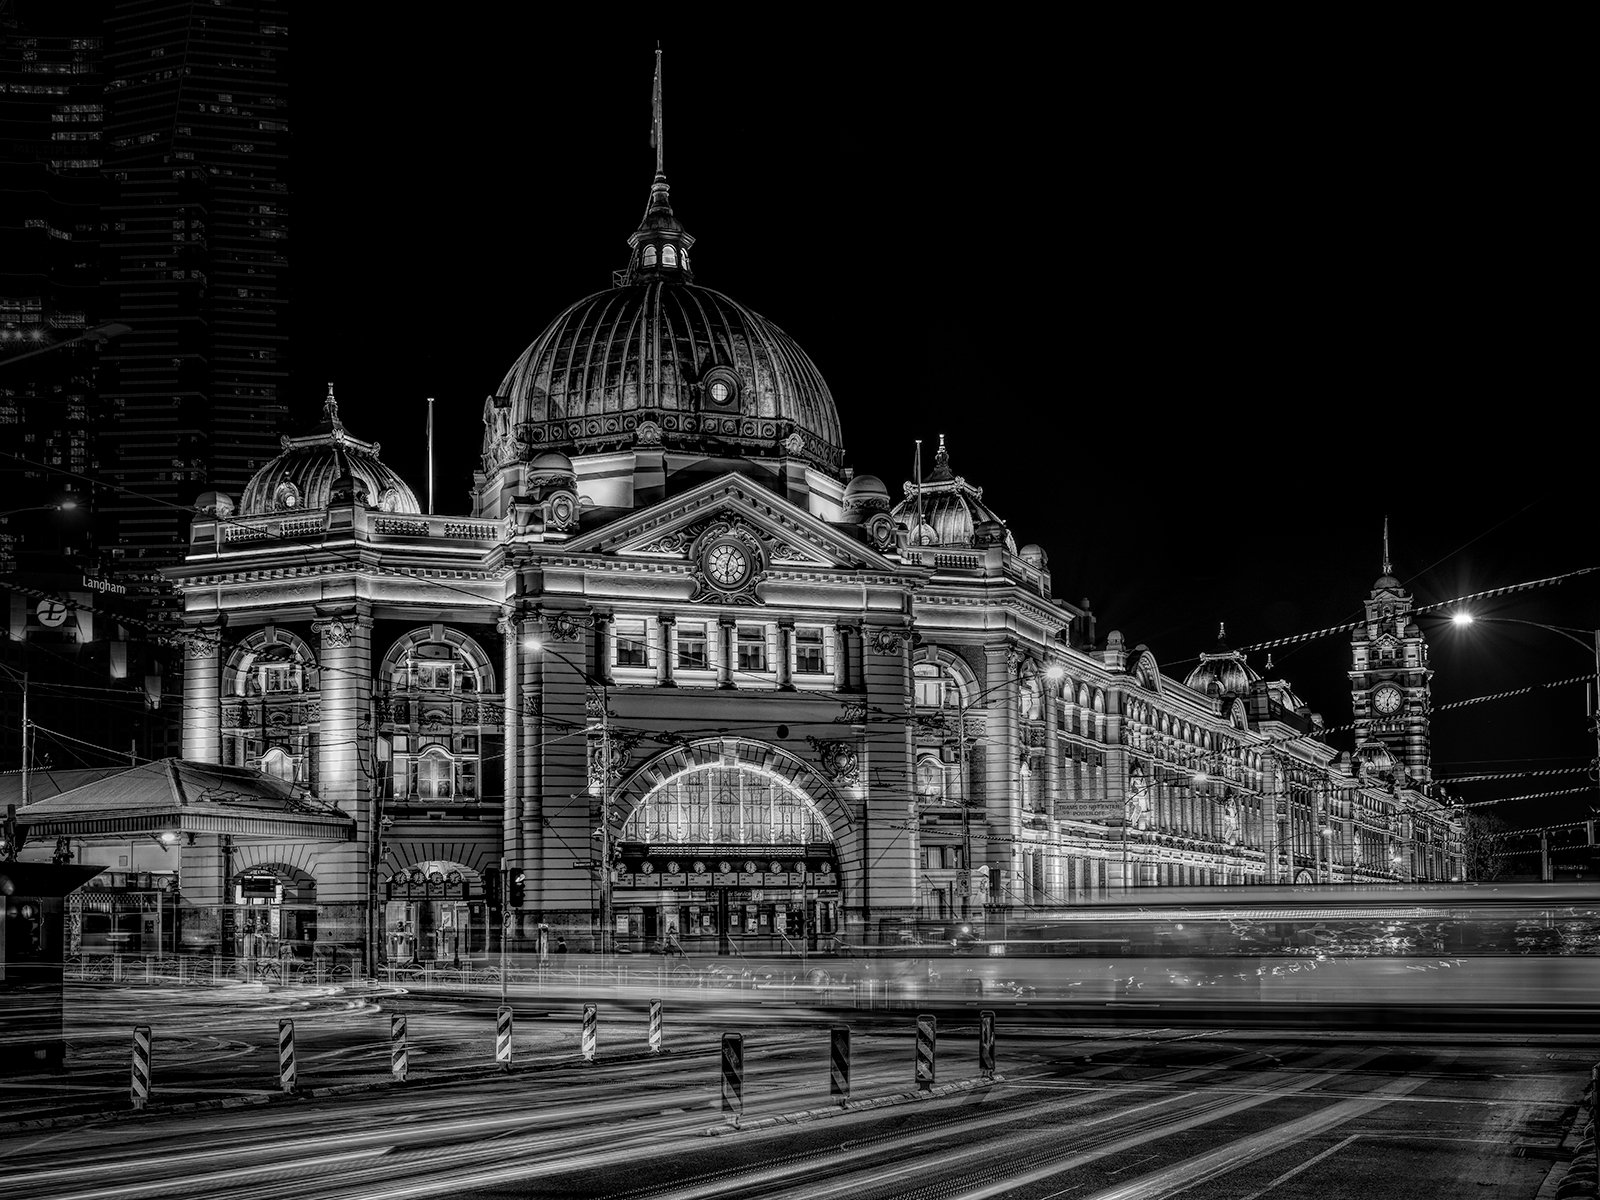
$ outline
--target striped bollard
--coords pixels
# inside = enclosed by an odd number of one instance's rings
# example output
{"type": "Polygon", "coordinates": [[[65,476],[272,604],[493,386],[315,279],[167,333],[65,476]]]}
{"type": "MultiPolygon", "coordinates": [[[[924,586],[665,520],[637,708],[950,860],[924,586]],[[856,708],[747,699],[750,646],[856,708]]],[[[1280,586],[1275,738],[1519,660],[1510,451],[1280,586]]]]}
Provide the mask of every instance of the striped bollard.
{"type": "Polygon", "coordinates": [[[513,1010],[510,1006],[502,1005],[497,1008],[496,1037],[496,1064],[501,1071],[510,1071],[512,1062],[513,1010]]]}
{"type": "Polygon", "coordinates": [[[134,1032],[131,1075],[131,1098],[134,1109],[143,1111],[148,1101],[151,1083],[150,1062],[151,1040],[151,1031],[149,1026],[141,1025],[135,1027],[134,1032]]]}
{"type": "Polygon", "coordinates": [[[283,1092],[292,1093],[297,1090],[297,1077],[294,1050],[294,1025],[292,1019],[283,1018],[279,1020],[279,1065],[280,1085],[283,1092]]]}
{"type": "Polygon", "coordinates": [[[917,1028],[915,1073],[918,1090],[926,1092],[931,1090],[935,1084],[936,1016],[929,1014],[920,1014],[917,1018],[917,1028]]]}
{"type": "Polygon", "coordinates": [[[652,999],[650,1003],[648,1029],[648,1044],[651,1054],[660,1054],[662,1047],[662,1003],[660,999],[652,999]]]}
{"type": "Polygon", "coordinates": [[[581,1037],[582,1057],[585,1062],[591,1062],[595,1059],[597,1036],[597,1006],[592,1004],[584,1004],[582,1012],[582,1033],[581,1037]]]}
{"type": "Polygon", "coordinates": [[[845,1026],[833,1026],[831,1032],[830,1075],[830,1098],[837,1098],[842,1105],[848,1100],[850,1092],[850,1080],[851,1036],[850,1029],[845,1026]]]}
{"type": "Polygon", "coordinates": [[[979,1040],[979,1069],[983,1078],[993,1078],[995,1071],[995,1012],[983,1009],[980,1013],[979,1040]]]}
{"type": "Polygon", "coordinates": [[[406,1082],[408,1070],[408,1059],[406,1041],[406,1016],[400,1012],[391,1015],[391,1073],[394,1080],[400,1082],[406,1082]]]}
{"type": "Polygon", "coordinates": [[[733,1114],[733,1120],[736,1125],[743,1108],[742,1093],[743,1061],[742,1034],[727,1033],[722,1036],[721,1112],[733,1114]]]}

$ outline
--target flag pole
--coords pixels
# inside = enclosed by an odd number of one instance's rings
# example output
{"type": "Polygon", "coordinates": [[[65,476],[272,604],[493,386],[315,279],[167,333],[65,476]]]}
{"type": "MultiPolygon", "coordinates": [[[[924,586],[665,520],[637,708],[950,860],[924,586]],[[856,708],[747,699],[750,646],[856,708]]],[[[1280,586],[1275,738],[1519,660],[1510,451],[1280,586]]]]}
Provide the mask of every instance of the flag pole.
{"type": "Polygon", "coordinates": [[[434,514],[434,450],[433,427],[433,413],[434,397],[427,397],[427,457],[428,461],[427,472],[427,510],[429,516],[434,514]]]}

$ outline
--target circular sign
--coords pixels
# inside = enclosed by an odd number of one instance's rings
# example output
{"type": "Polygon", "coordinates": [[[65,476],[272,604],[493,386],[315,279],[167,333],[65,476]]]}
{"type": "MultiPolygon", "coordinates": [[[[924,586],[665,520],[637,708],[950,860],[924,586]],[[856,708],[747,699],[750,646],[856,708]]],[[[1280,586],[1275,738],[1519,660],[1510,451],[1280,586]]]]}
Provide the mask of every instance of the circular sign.
{"type": "Polygon", "coordinates": [[[731,870],[731,864],[726,860],[719,861],[719,872],[726,873],[731,870]]]}
{"type": "Polygon", "coordinates": [[[782,871],[782,865],[778,860],[773,860],[770,864],[771,871],[774,873],[778,873],[782,871]]]}
{"type": "Polygon", "coordinates": [[[704,873],[705,869],[705,865],[703,861],[697,860],[693,863],[693,873],[704,873]]]}
{"type": "Polygon", "coordinates": [[[652,874],[654,870],[653,864],[649,862],[642,863],[641,871],[645,874],[652,874]]]}
{"type": "Polygon", "coordinates": [[[61,600],[47,598],[40,600],[36,606],[36,617],[39,623],[48,628],[57,628],[65,623],[70,611],[61,600]]]}
{"type": "Polygon", "coordinates": [[[756,863],[752,860],[745,862],[744,869],[746,873],[754,873],[757,869],[756,863]]]}
{"type": "Polygon", "coordinates": [[[824,862],[821,866],[821,872],[824,874],[831,874],[831,864],[824,862]]]}

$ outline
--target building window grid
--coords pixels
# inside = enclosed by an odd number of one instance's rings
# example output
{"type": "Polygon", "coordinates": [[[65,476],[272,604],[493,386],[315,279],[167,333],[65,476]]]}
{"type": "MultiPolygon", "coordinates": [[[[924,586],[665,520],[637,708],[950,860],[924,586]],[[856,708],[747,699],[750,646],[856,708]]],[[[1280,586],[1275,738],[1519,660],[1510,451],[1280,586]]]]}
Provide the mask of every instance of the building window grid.
{"type": "Polygon", "coordinates": [[[803,794],[778,778],[747,766],[710,765],[694,767],[660,784],[645,797],[625,823],[623,838],[657,845],[733,844],[738,845],[793,845],[832,840],[831,831],[803,794]]]}

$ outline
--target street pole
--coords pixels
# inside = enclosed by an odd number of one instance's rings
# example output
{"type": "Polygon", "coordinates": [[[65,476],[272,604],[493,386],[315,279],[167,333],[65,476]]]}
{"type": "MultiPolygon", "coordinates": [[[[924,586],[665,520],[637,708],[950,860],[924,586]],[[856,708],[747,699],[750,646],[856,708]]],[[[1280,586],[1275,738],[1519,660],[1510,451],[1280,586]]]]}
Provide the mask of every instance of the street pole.
{"type": "Polygon", "coordinates": [[[609,740],[608,710],[609,706],[607,688],[601,687],[601,779],[600,802],[601,837],[600,916],[600,952],[604,961],[610,936],[611,878],[610,835],[609,828],[611,759],[609,740]]]}
{"type": "Polygon", "coordinates": [[[509,896],[510,892],[506,856],[502,854],[499,860],[499,868],[500,908],[502,919],[499,944],[500,982],[500,1002],[503,1007],[506,1003],[507,991],[506,935],[511,919],[509,904],[509,896]]]}
{"type": "Polygon", "coordinates": [[[970,900],[973,876],[972,845],[970,818],[970,792],[965,751],[966,741],[965,703],[961,701],[958,705],[958,762],[960,797],[962,813],[963,852],[962,863],[963,875],[966,881],[962,897],[962,918],[970,923],[971,909],[970,900]]]}

